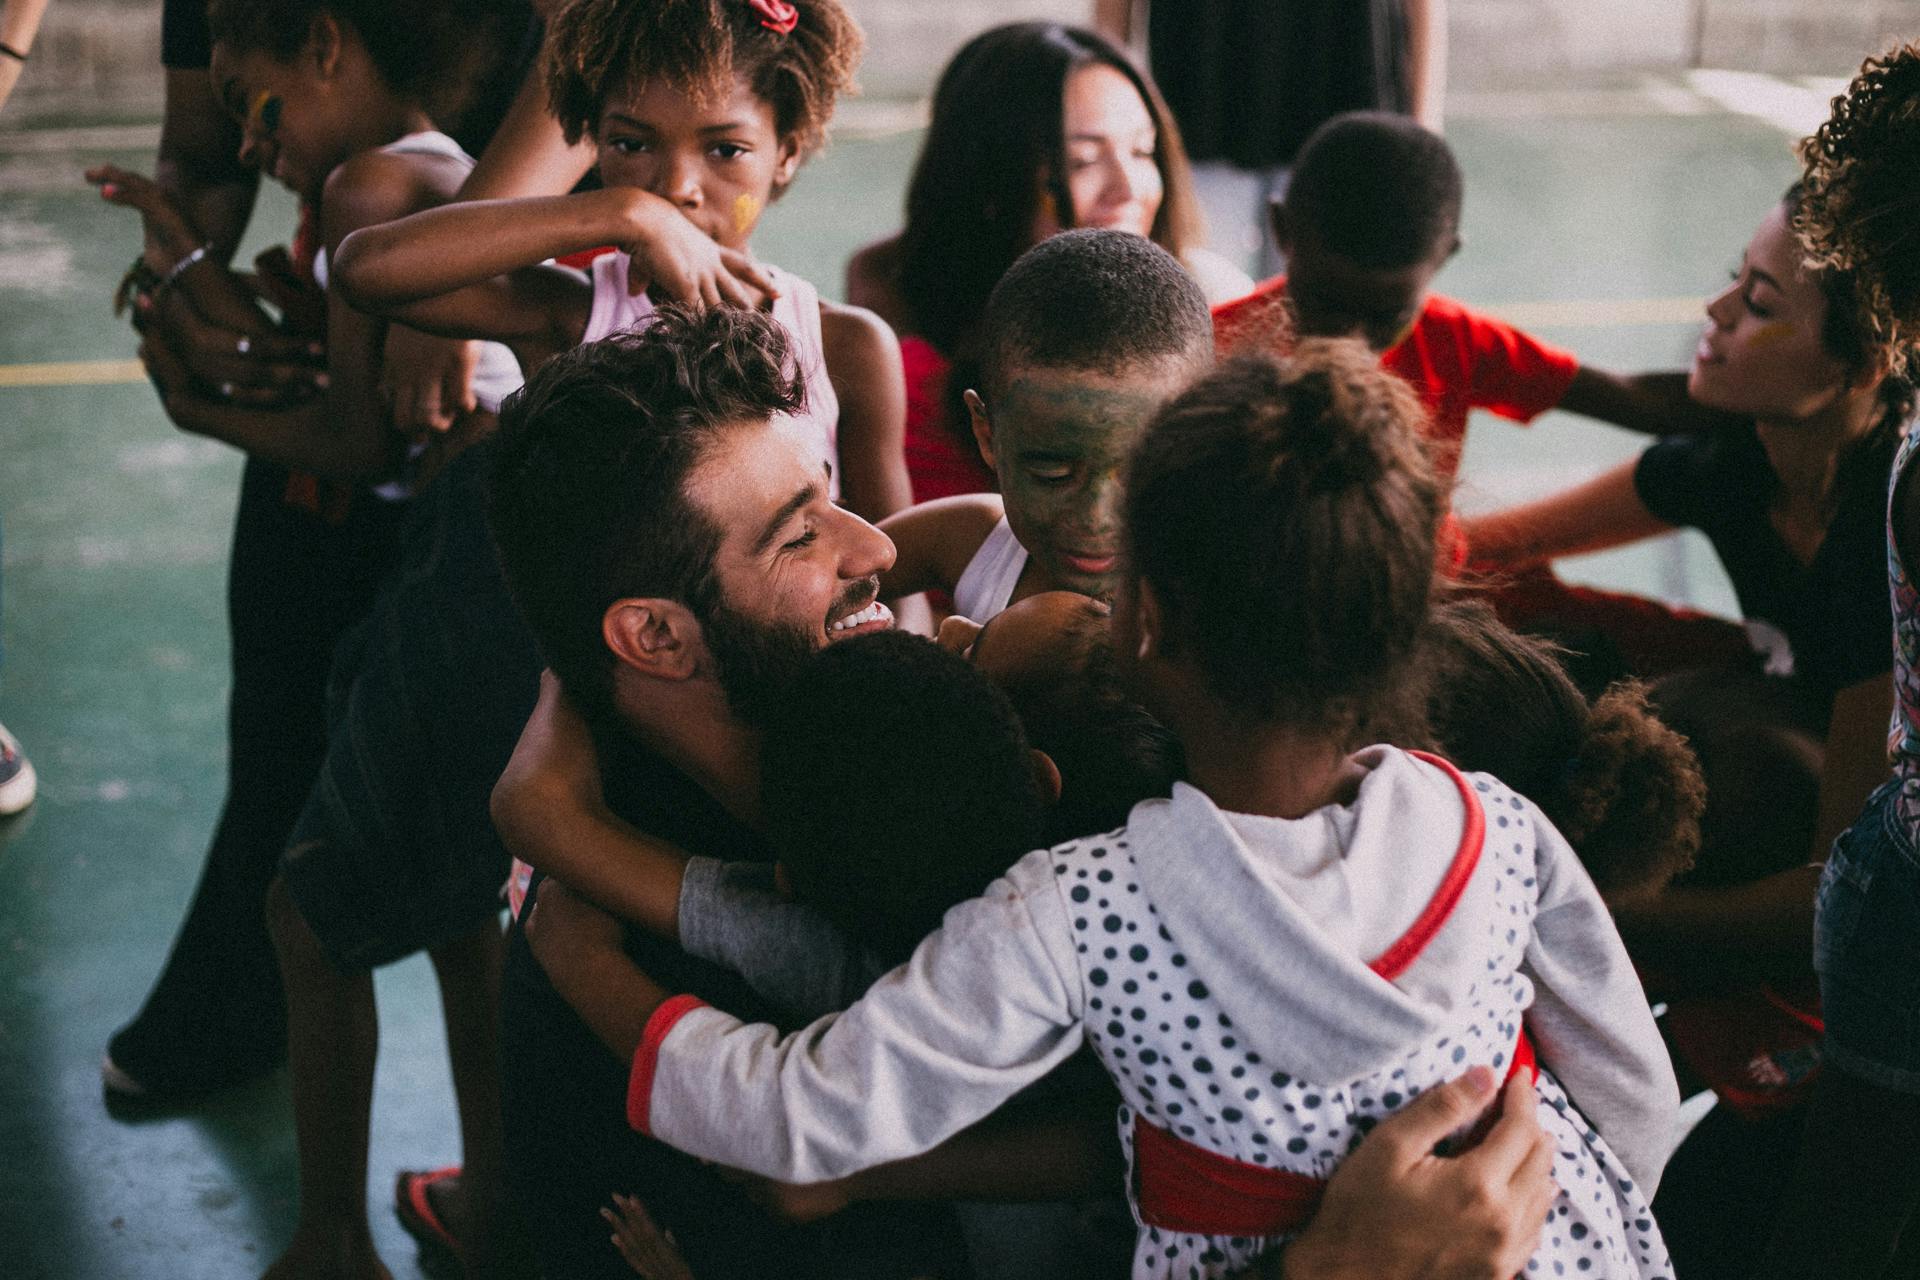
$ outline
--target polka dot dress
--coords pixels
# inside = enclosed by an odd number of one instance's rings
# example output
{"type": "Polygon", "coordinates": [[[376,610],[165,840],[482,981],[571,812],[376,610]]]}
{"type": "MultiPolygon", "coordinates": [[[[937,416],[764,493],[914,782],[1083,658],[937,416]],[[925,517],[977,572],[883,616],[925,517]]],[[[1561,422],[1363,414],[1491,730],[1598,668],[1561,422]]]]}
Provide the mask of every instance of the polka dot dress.
{"type": "MultiPolygon", "coordinates": [[[[1234,1025],[1142,890],[1127,829],[1061,846],[1052,854],[1055,882],[1066,902],[1085,990],[1087,1038],[1123,1094],[1119,1124],[1133,1188],[1135,1116],[1193,1145],[1247,1164],[1326,1178],[1374,1125],[1431,1087],[1480,1064],[1504,1076],[1534,987],[1520,970],[1536,905],[1533,850],[1521,823],[1504,820],[1523,803],[1491,778],[1473,779],[1489,823],[1477,880],[1495,895],[1482,975],[1453,1003],[1447,1033],[1410,1047],[1399,1065],[1360,1080],[1336,1082],[1297,1079],[1275,1048],[1263,1053],[1250,1042],[1280,1043],[1276,1027],[1248,1030],[1234,1025]]],[[[1671,1277],[1671,1269],[1644,1195],[1542,1064],[1537,1086],[1542,1126],[1558,1145],[1553,1175],[1561,1190],[1525,1276],[1671,1277]]],[[[1282,1239],[1192,1235],[1146,1225],[1135,1204],[1139,1233],[1132,1275],[1198,1280],[1235,1274],[1282,1239]]]]}

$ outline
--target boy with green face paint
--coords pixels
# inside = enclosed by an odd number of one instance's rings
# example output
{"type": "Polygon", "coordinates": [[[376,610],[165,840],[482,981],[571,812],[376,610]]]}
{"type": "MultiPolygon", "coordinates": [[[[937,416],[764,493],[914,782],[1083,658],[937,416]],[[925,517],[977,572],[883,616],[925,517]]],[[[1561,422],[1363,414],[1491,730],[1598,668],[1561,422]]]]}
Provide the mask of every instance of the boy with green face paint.
{"type": "Polygon", "coordinates": [[[985,312],[986,351],[982,387],[965,392],[977,444],[999,479],[1000,492],[937,499],[896,514],[880,526],[896,542],[897,560],[881,582],[888,597],[935,589],[952,592],[957,612],[982,622],[1015,601],[1055,589],[1102,597],[1110,593],[1116,564],[1121,473],[1152,412],[1212,363],[1212,327],[1204,297],[1177,260],[1149,240],[1122,232],[1088,229],[1053,236],[1022,256],[996,286],[985,312]]]}

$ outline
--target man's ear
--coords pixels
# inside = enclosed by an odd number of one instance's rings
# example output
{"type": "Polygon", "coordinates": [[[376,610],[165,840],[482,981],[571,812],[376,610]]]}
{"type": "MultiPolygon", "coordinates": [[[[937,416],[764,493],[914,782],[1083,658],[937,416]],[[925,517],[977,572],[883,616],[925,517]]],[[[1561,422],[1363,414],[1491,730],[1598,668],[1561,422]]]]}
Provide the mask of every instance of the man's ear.
{"type": "Polygon", "coordinates": [[[1043,804],[1050,807],[1059,803],[1062,792],[1062,779],[1057,765],[1048,754],[1036,748],[1029,748],[1030,764],[1036,783],[1039,787],[1043,804]]]}
{"type": "Polygon", "coordinates": [[[699,667],[700,634],[697,620],[686,606],[676,601],[656,598],[623,598],[612,603],[602,616],[603,641],[621,664],[653,679],[684,680],[694,675],[699,667]]]}
{"type": "Polygon", "coordinates": [[[970,417],[973,433],[979,452],[989,469],[997,470],[993,431],[988,411],[977,390],[969,389],[963,392],[963,399],[970,417]]]}

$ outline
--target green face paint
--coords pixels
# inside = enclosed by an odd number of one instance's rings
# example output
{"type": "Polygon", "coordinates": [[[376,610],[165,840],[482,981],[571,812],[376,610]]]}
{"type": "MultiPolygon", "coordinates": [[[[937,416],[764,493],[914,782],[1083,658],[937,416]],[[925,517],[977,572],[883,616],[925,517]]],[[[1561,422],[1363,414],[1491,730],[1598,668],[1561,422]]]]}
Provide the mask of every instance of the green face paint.
{"type": "Polygon", "coordinates": [[[1040,576],[1036,590],[1065,590],[1105,598],[1111,594],[1120,544],[1122,479],[1127,459],[1155,410],[1193,376],[1197,367],[1184,361],[1168,360],[1133,366],[1118,373],[1017,366],[987,413],[992,427],[994,461],[1009,523],[1040,576]]]}

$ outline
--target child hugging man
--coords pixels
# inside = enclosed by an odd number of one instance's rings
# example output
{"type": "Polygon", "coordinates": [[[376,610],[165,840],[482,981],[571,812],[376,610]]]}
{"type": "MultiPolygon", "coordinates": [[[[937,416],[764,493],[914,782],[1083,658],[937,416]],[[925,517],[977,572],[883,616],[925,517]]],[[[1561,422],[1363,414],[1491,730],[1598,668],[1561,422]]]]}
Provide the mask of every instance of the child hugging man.
{"type": "Polygon", "coordinates": [[[1000,493],[941,498],[895,514],[880,525],[897,547],[897,563],[883,578],[883,597],[892,598],[926,590],[951,591],[957,613],[982,623],[1012,602],[1057,589],[1101,597],[1110,593],[1117,549],[1120,470],[1154,409],[1211,363],[1211,328],[1204,296],[1177,259],[1147,239],[1115,230],[1081,229],[1048,238],[1018,259],[995,288],[986,306],[983,384],[965,393],[979,450],[997,475],[1000,493]]]}

